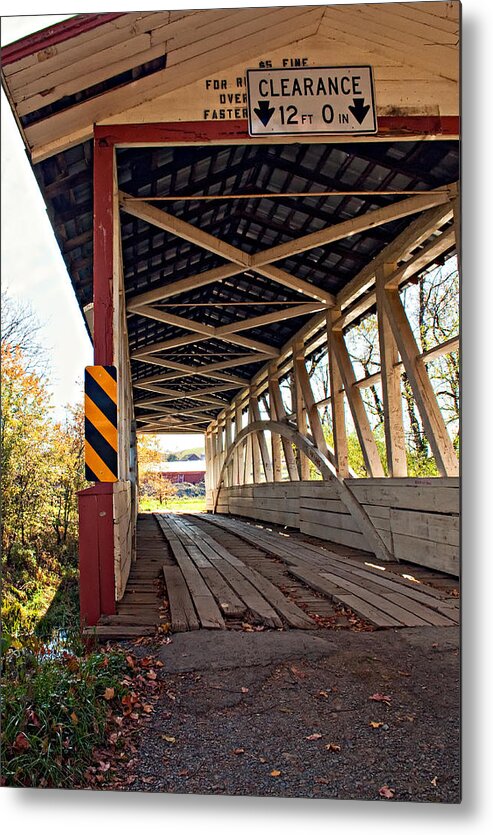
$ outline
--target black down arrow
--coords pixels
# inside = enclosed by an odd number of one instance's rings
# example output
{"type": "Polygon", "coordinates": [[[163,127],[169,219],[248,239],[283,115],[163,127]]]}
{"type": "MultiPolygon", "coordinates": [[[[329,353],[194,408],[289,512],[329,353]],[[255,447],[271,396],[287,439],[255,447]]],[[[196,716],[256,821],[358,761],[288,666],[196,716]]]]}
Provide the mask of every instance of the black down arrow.
{"type": "Polygon", "coordinates": [[[365,105],[365,98],[353,98],[353,105],[349,105],[349,110],[353,115],[359,124],[361,125],[370,109],[370,105],[365,105]]]}
{"type": "Polygon", "coordinates": [[[257,115],[262,124],[266,127],[275,111],[274,107],[269,107],[269,101],[262,100],[258,102],[258,107],[254,109],[255,114],[257,115]]]}

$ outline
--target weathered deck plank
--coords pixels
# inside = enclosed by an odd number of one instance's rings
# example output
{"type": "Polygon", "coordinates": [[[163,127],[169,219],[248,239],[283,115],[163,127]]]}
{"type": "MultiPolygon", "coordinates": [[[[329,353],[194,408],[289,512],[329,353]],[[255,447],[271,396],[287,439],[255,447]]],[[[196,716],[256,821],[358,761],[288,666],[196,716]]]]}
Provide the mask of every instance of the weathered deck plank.
{"type": "Polygon", "coordinates": [[[173,554],[186,582],[201,624],[203,628],[225,628],[224,620],[217,604],[205,581],[181,542],[173,533],[160,514],[156,514],[156,518],[161,529],[168,541],[173,554]]]}
{"type": "Polygon", "coordinates": [[[315,628],[315,624],[296,604],[292,602],[272,583],[265,577],[232,554],[202,529],[193,524],[190,520],[181,520],[182,529],[187,531],[198,542],[205,553],[209,553],[212,559],[216,560],[215,564],[220,565],[222,559],[231,566],[256,589],[257,589],[270,606],[284,618],[289,625],[295,628],[310,629],[315,628]]]}
{"type": "MultiPolygon", "coordinates": [[[[352,598],[353,610],[377,627],[402,626],[422,626],[426,625],[451,626],[458,622],[459,616],[457,602],[431,586],[420,581],[418,589],[415,582],[397,573],[392,573],[382,576],[378,566],[367,566],[356,560],[296,539],[291,539],[240,520],[215,516],[207,519],[213,524],[236,535],[267,553],[274,554],[286,564],[290,573],[317,591],[328,596],[334,601],[349,606],[352,598]]],[[[396,569],[402,571],[402,565],[396,569]]]]}
{"type": "MultiPolygon", "coordinates": [[[[231,555],[223,549],[216,543],[214,547],[208,542],[202,540],[200,531],[194,531],[190,526],[186,527],[175,519],[163,517],[162,529],[166,536],[166,522],[172,534],[178,531],[185,542],[194,543],[234,590],[244,603],[254,618],[264,625],[275,628],[282,628],[282,623],[274,610],[259,592],[250,577],[245,577],[240,569],[242,565],[241,561],[231,555]]],[[[194,600],[196,594],[191,589],[194,600]]]]}
{"type": "Polygon", "coordinates": [[[164,565],[163,570],[170,608],[171,618],[171,624],[173,632],[181,632],[198,629],[200,625],[197,615],[195,611],[189,590],[179,566],[174,566],[164,565]]]}

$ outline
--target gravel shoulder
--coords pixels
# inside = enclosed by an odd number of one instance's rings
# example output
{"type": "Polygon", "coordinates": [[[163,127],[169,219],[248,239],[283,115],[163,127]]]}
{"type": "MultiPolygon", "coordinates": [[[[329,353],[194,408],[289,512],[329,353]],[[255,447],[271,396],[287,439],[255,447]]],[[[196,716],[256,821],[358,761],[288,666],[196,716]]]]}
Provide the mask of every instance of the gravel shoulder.
{"type": "Polygon", "coordinates": [[[159,672],[163,685],[160,699],[149,722],[141,729],[133,769],[137,777],[128,790],[188,794],[232,795],[454,803],[460,803],[460,673],[458,628],[429,628],[360,632],[319,630],[315,633],[266,631],[259,633],[201,631],[173,636],[171,642],[134,648],[133,652],[157,655],[164,665],[159,672]],[[384,787],[391,789],[390,798],[379,792],[384,787]]]}

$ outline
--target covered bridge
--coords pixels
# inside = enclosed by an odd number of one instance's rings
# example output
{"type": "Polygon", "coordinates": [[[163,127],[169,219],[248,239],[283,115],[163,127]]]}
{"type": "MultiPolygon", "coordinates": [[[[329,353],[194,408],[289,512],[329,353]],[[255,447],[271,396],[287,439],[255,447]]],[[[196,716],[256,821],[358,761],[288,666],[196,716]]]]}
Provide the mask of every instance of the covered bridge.
{"type": "MultiPolygon", "coordinates": [[[[433,358],[458,350],[457,335],[422,352],[399,294],[403,286],[459,250],[459,2],[431,2],[79,15],[3,49],[2,78],[94,346],[95,379],[110,397],[113,385],[118,393],[117,441],[102,433],[89,461],[95,484],[80,495],[81,614],[87,625],[115,615],[133,565],[138,565],[136,433],[205,433],[207,505],[222,527],[283,559],[308,586],[333,596],[376,622],[373,580],[354,567],[357,554],[394,565],[402,560],[453,576],[458,576],[458,458],[426,367],[433,358]],[[409,478],[401,380],[404,371],[438,474],[437,478],[409,478]],[[377,313],[379,371],[358,378],[344,337],[351,326],[377,313]],[[385,445],[381,456],[362,393],[365,386],[381,385],[385,445]],[[298,558],[270,531],[235,520],[239,516],[300,532],[313,541],[299,539],[298,558]],[[306,366],[316,353],[326,355],[327,396],[319,400],[306,366]],[[355,427],[367,477],[355,477],[348,463],[348,426],[355,427]],[[329,407],[332,442],[325,433],[320,411],[329,407]],[[117,470],[108,464],[117,445],[117,470]]],[[[211,569],[227,558],[202,520],[159,519],[173,558],[164,574],[171,590],[179,572],[191,590],[201,565],[194,546],[211,569]]],[[[397,598],[378,609],[382,623],[399,621],[394,609],[407,600],[403,578],[397,598]]],[[[205,568],[199,575],[206,592],[222,602],[205,568]]],[[[195,596],[188,622],[207,625],[195,596]]]]}

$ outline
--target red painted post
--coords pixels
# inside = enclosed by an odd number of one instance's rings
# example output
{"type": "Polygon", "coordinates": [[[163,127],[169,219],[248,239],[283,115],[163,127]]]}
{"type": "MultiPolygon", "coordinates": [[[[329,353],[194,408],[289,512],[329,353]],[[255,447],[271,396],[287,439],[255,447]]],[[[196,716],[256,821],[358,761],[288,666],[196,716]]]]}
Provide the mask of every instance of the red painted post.
{"type": "Polygon", "coordinates": [[[114,540],[113,505],[113,484],[100,483],[78,493],[79,507],[79,567],[80,573],[79,592],[81,625],[94,626],[102,614],[114,614],[116,610],[113,546],[114,540]]]}
{"type": "Polygon", "coordinates": [[[92,626],[97,623],[101,614],[98,537],[96,520],[97,516],[97,498],[93,493],[95,488],[91,487],[78,493],[79,523],[79,594],[81,627],[92,626]]]}
{"type": "Polygon", "coordinates": [[[93,287],[94,317],[94,365],[113,365],[113,298],[112,294],[113,272],[113,170],[114,148],[103,138],[94,138],[94,174],[93,187],[94,193],[93,224],[93,287]]]}
{"type": "MultiPolygon", "coordinates": [[[[114,546],[113,497],[113,483],[99,483],[79,493],[79,553],[80,575],[80,605],[81,623],[91,626],[96,624],[102,614],[113,614],[116,608],[115,600],[114,546]]],[[[114,148],[103,139],[94,139],[94,172],[93,265],[94,337],[94,365],[112,365],[114,360],[113,339],[113,170],[114,148]]]]}
{"type": "Polygon", "coordinates": [[[101,614],[114,614],[116,610],[115,591],[114,552],[113,483],[100,483],[93,488],[97,496],[97,523],[99,563],[99,579],[101,610],[101,614]]]}

